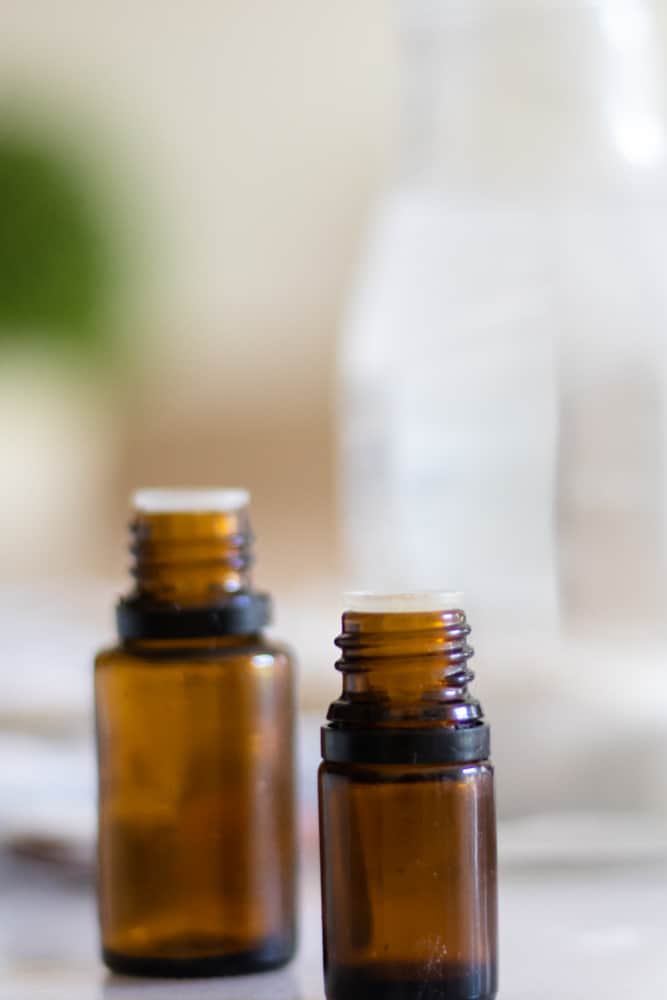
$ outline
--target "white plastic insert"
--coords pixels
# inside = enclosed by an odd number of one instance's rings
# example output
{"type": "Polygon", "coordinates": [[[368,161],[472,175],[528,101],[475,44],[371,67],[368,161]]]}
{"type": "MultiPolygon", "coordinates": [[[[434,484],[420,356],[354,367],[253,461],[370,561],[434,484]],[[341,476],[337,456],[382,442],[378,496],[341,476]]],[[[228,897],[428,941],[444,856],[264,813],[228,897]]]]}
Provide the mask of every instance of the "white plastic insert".
{"type": "Polygon", "coordinates": [[[240,488],[144,488],[136,491],[133,495],[131,501],[134,510],[149,513],[207,513],[212,512],[231,513],[247,507],[251,498],[248,490],[240,488]]]}
{"type": "Polygon", "coordinates": [[[344,610],[363,613],[415,613],[437,611],[462,610],[464,597],[463,592],[443,591],[433,591],[385,594],[366,591],[344,593],[344,610]]]}

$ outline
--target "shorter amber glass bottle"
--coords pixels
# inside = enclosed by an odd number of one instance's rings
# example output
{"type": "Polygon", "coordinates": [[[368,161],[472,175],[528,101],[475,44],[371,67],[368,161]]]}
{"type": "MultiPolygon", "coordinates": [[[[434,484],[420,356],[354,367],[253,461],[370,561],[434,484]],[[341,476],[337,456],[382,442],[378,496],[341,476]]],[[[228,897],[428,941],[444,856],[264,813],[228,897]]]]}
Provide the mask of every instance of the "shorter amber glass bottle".
{"type": "Polygon", "coordinates": [[[467,685],[473,675],[466,664],[472,652],[466,641],[469,630],[458,595],[430,594],[422,595],[352,595],[337,644],[342,651],[343,693],[328,711],[329,724],[322,729],[323,760],[319,774],[324,964],[327,1000],[492,1000],[497,994],[496,840],[492,765],[489,760],[489,733],[478,702],[468,696],[467,685]]]}
{"type": "Polygon", "coordinates": [[[284,647],[268,641],[261,632],[270,615],[268,597],[251,589],[249,573],[251,540],[245,491],[139,491],[131,526],[136,590],[118,604],[119,645],[96,657],[95,680],[99,784],[99,910],[104,961],[117,972],[156,975],[196,976],[258,971],[278,966],[292,958],[295,942],[295,836],[293,786],[293,682],[291,657],[284,647]]]}

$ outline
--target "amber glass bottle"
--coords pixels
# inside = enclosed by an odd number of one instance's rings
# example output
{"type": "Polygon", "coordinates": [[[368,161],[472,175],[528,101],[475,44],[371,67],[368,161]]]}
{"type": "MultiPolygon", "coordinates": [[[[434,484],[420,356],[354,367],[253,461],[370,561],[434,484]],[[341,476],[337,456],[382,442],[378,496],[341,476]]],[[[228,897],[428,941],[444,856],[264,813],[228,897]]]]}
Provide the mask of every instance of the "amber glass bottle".
{"type": "Polygon", "coordinates": [[[295,946],[295,835],[293,789],[293,673],[289,652],[262,636],[269,614],[269,598],[252,590],[249,574],[251,540],[245,491],[148,491],[136,493],[131,530],[135,591],[117,605],[120,644],[96,657],[95,680],[99,784],[99,911],[104,962],[115,971],[151,975],[203,976],[269,969],[290,960],[295,946]]]}
{"type": "Polygon", "coordinates": [[[343,695],[331,705],[322,735],[323,758],[319,778],[325,984],[327,1000],[491,1000],[497,993],[496,854],[493,772],[489,759],[489,733],[479,705],[466,691],[472,674],[466,663],[473,652],[466,642],[469,629],[457,595],[428,594],[400,596],[352,595],[337,644],[343,652],[337,666],[343,675],[343,695]]]}

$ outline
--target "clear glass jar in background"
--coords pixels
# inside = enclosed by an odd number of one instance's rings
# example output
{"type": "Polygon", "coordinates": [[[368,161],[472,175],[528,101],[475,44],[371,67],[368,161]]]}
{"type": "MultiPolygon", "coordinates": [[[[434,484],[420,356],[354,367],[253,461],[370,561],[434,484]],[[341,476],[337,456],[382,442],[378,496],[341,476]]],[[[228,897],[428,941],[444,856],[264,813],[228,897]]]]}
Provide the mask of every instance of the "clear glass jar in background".
{"type": "Polygon", "coordinates": [[[398,4],[402,59],[398,168],[395,183],[380,205],[358,286],[351,303],[340,352],[341,465],[349,583],[374,588],[457,586],[464,587],[477,632],[502,627],[509,613],[522,616],[527,628],[550,632],[560,626],[609,629],[628,619],[657,623],[664,587],[664,370],[662,329],[667,303],[662,267],[667,247],[667,175],[665,171],[665,11],[651,0],[404,0],[398,4]]]}
{"type": "Polygon", "coordinates": [[[495,650],[481,693],[497,724],[493,755],[502,774],[500,816],[559,809],[667,811],[667,797],[659,762],[664,757],[667,692],[662,604],[665,594],[665,343],[667,231],[666,111],[667,10],[652,0],[399,0],[401,108],[395,181],[380,202],[343,330],[339,359],[339,432],[347,586],[382,590],[461,586],[480,650],[495,650]],[[624,770],[627,780],[608,782],[609,759],[624,770]]]}

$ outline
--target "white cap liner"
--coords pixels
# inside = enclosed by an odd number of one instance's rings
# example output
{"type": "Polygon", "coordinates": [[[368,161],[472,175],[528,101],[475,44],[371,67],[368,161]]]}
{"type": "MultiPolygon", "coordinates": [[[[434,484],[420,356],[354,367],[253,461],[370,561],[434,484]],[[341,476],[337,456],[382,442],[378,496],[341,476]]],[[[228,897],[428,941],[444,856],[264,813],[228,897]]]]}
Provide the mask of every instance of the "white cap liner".
{"type": "Polygon", "coordinates": [[[442,591],[434,591],[385,594],[366,591],[344,593],[344,609],[349,611],[367,613],[414,613],[435,611],[462,610],[464,596],[462,592],[442,591]]]}
{"type": "Polygon", "coordinates": [[[250,499],[249,491],[241,488],[142,488],[134,493],[131,501],[133,509],[146,513],[235,512],[248,506],[250,499]]]}

